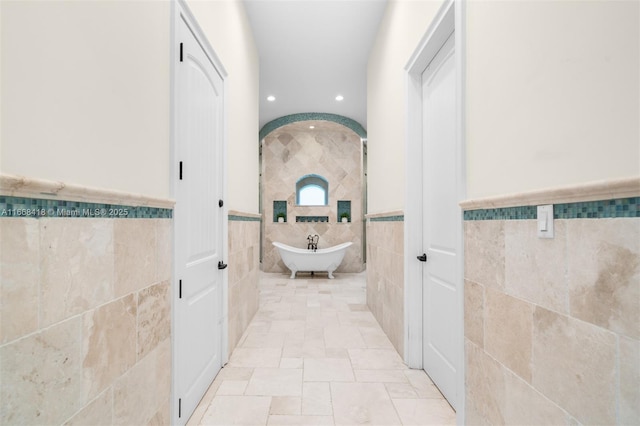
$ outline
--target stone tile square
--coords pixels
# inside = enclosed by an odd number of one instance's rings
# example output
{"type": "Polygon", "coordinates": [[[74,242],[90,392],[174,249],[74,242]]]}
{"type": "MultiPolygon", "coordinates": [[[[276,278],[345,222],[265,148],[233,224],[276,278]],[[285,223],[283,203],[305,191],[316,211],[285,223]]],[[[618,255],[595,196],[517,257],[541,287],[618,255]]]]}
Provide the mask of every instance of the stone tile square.
{"type": "Polygon", "coordinates": [[[331,396],[329,383],[325,382],[304,382],[303,385],[302,412],[303,415],[333,415],[331,396]]]}
{"type": "Polygon", "coordinates": [[[383,384],[379,383],[331,383],[331,392],[333,404],[334,416],[336,425],[372,424],[378,425],[401,425],[400,421],[393,404],[383,384]]]}
{"type": "Polygon", "coordinates": [[[394,349],[349,349],[350,358],[354,369],[405,369],[407,368],[398,354],[394,349]]]}
{"type": "Polygon", "coordinates": [[[365,348],[367,347],[357,326],[329,326],[324,328],[324,339],[326,348],[345,348],[349,349],[354,348],[365,348]]]}
{"type": "Polygon", "coordinates": [[[403,425],[419,425],[423,426],[432,425],[456,425],[456,419],[455,412],[444,399],[393,399],[393,403],[401,419],[403,425]]]}
{"type": "Polygon", "coordinates": [[[302,369],[296,369],[260,368],[256,368],[249,382],[245,391],[245,395],[276,396],[302,396],[302,369]]]}
{"type": "Polygon", "coordinates": [[[286,333],[282,332],[273,332],[265,333],[258,331],[251,331],[243,340],[241,346],[245,348],[282,348],[284,344],[286,333]]]}
{"type": "Polygon", "coordinates": [[[231,355],[228,365],[230,367],[242,367],[246,368],[263,367],[278,367],[280,363],[281,353],[281,349],[277,348],[236,348],[231,355]]]}
{"type": "Polygon", "coordinates": [[[411,371],[409,370],[379,370],[353,370],[356,377],[356,381],[361,382],[370,382],[393,383],[408,383],[408,379],[404,372],[405,371],[411,371]]]}
{"type": "Polygon", "coordinates": [[[403,372],[417,393],[419,398],[443,398],[443,397],[439,390],[433,383],[427,374],[422,370],[412,369],[408,369],[403,372]]]}
{"type": "Polygon", "coordinates": [[[301,413],[301,397],[279,396],[274,396],[271,402],[270,415],[292,415],[299,416],[301,413]]]}
{"type": "Polygon", "coordinates": [[[280,366],[279,366],[281,369],[286,368],[300,369],[303,368],[303,363],[304,359],[302,358],[286,358],[282,357],[280,362],[280,366]]]}
{"type": "Polygon", "coordinates": [[[216,395],[243,395],[249,381],[243,380],[224,380],[221,384],[217,391],[216,395]]]}
{"type": "Polygon", "coordinates": [[[267,426],[277,426],[294,425],[298,426],[303,425],[307,426],[324,425],[334,425],[333,416],[300,416],[278,415],[270,415],[268,421],[267,426]]]}
{"type": "Polygon", "coordinates": [[[387,391],[392,399],[414,398],[418,398],[418,395],[415,389],[410,384],[406,383],[384,383],[387,391]]]}
{"type": "Polygon", "coordinates": [[[347,359],[323,358],[317,359],[309,358],[305,358],[304,363],[304,382],[349,382],[354,381],[354,376],[350,361],[347,359]]]}
{"type": "Polygon", "coordinates": [[[214,399],[202,418],[201,424],[208,425],[221,425],[225,426],[232,425],[244,425],[249,426],[264,425],[267,423],[271,401],[271,397],[259,396],[219,396],[214,399]]]}

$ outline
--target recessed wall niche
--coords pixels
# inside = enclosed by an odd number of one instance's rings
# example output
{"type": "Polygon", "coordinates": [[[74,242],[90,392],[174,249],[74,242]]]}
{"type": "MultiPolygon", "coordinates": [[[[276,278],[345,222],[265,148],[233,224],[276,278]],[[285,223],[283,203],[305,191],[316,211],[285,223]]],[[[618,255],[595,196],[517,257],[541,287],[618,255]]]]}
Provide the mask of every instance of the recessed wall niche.
{"type": "Polygon", "coordinates": [[[287,222],[287,201],[273,201],[273,222],[287,222]],[[279,219],[282,218],[282,220],[279,219]]]}
{"type": "Polygon", "coordinates": [[[276,200],[285,202],[287,220],[286,224],[263,221],[263,252],[262,263],[264,272],[287,272],[286,268],[272,242],[276,241],[299,248],[307,248],[307,235],[320,235],[318,248],[325,248],[349,241],[353,242],[337,272],[360,272],[364,269],[362,244],[363,234],[363,189],[362,146],[361,137],[348,127],[331,121],[314,120],[297,122],[278,127],[262,139],[262,193],[263,217],[276,217],[276,200]],[[327,183],[328,192],[326,205],[299,205],[298,192],[300,180],[306,176],[321,176],[327,183]],[[341,224],[340,215],[345,212],[349,212],[349,221],[341,224]]]}

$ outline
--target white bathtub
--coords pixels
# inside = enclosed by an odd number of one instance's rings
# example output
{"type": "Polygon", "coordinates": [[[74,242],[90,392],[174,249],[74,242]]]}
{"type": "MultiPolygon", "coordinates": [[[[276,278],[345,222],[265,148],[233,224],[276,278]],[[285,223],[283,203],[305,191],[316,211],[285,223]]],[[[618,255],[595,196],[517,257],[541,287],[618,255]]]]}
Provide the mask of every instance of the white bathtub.
{"type": "Polygon", "coordinates": [[[333,273],[343,260],[346,250],[353,242],[343,243],[329,248],[319,249],[315,252],[310,250],[292,247],[282,243],[276,242],[271,243],[278,248],[281,257],[286,266],[291,270],[291,278],[295,278],[296,272],[301,271],[309,272],[320,271],[327,271],[330,279],[334,278],[333,273]]]}

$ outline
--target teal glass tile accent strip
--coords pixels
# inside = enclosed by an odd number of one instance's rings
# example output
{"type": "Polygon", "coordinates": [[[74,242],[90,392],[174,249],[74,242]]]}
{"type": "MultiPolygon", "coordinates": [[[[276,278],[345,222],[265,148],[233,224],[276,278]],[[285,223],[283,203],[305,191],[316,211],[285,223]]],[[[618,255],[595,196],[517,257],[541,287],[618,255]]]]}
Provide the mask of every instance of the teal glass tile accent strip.
{"type": "Polygon", "coordinates": [[[369,221],[372,222],[400,222],[404,221],[404,215],[395,215],[391,216],[379,217],[370,218],[369,221]]]}
{"type": "Polygon", "coordinates": [[[261,218],[257,217],[246,216],[238,215],[228,215],[228,220],[231,221],[238,221],[243,222],[241,221],[250,222],[261,222],[261,218]]]}
{"type": "Polygon", "coordinates": [[[280,216],[284,217],[284,222],[287,222],[287,203],[286,201],[278,200],[274,200],[273,203],[273,222],[278,222],[278,216],[280,216]]]}
{"type": "Polygon", "coordinates": [[[121,218],[132,219],[136,218],[171,219],[173,215],[173,209],[151,207],[108,204],[58,200],[41,199],[6,196],[0,196],[0,217],[57,218],[121,218]]]}
{"type": "Polygon", "coordinates": [[[472,210],[464,212],[464,220],[505,220],[528,219],[537,219],[537,206],[523,206],[521,207],[495,208],[489,209],[472,210]]]}
{"type": "MultiPolygon", "coordinates": [[[[590,218],[596,219],[605,218],[625,218],[640,217],[640,197],[625,198],[599,201],[554,204],[554,219],[567,219],[590,218]]],[[[522,206],[517,207],[471,210],[464,212],[464,220],[507,220],[530,219],[537,219],[537,206],[522,206]]]]}
{"type": "Polygon", "coordinates": [[[640,217],[640,197],[633,197],[629,198],[617,199],[603,201],[583,202],[560,204],[554,205],[554,218],[559,219],[588,218],[617,218],[640,217]]]}
{"type": "Polygon", "coordinates": [[[337,203],[337,222],[341,222],[344,215],[348,218],[348,222],[352,222],[351,211],[351,201],[349,200],[338,200],[337,203]]]}
{"type": "Polygon", "coordinates": [[[328,222],[329,220],[328,216],[296,216],[296,222],[328,222]]]}
{"type": "Polygon", "coordinates": [[[363,139],[367,137],[366,131],[361,124],[347,117],[335,114],[325,113],[299,113],[285,116],[276,119],[269,122],[263,126],[259,133],[259,139],[261,140],[270,133],[278,128],[288,124],[303,121],[315,120],[322,121],[330,121],[344,126],[352,130],[363,139]]]}

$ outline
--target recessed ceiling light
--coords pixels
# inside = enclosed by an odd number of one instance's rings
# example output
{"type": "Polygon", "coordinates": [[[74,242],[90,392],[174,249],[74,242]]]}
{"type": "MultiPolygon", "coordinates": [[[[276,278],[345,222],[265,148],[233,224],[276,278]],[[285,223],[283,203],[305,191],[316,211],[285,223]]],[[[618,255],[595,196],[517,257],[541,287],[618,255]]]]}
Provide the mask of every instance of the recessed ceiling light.
{"type": "Polygon", "coordinates": [[[337,95],[335,98],[336,101],[341,101],[345,98],[341,95],[337,95]]]}
{"type": "Polygon", "coordinates": [[[310,125],[309,127],[310,129],[314,129],[316,127],[314,125],[310,125]]]}
{"type": "Polygon", "coordinates": [[[271,102],[275,101],[276,100],[275,96],[271,95],[270,94],[267,98],[268,101],[271,102]]]}

